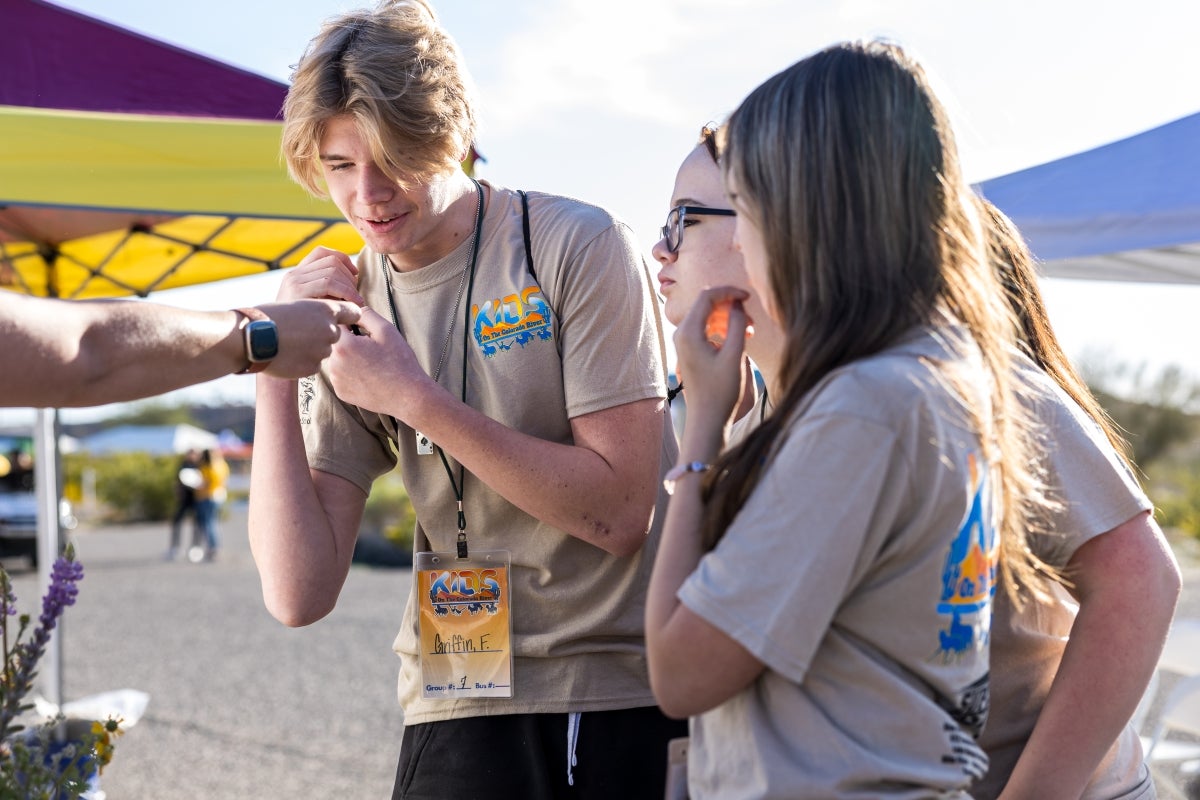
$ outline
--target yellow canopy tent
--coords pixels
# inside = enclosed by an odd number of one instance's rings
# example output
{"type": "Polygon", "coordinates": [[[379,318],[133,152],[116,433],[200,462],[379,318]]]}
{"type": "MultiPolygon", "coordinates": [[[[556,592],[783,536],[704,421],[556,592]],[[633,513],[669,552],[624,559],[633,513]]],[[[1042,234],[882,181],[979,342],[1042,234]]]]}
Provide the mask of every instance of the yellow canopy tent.
{"type": "MultiPolygon", "coordinates": [[[[126,296],[240,276],[293,265],[317,244],[355,252],[362,244],[332,205],[314,201],[290,181],[279,159],[280,113],[287,85],[41,0],[0,0],[6,44],[0,50],[0,288],[28,294],[75,299],[126,296]]],[[[49,586],[51,566],[61,547],[58,515],[57,416],[53,409],[39,409],[35,427],[40,589],[49,586]]],[[[61,646],[55,636],[40,666],[42,689],[53,704],[61,703],[61,646]]]]}
{"type": "MultiPolygon", "coordinates": [[[[295,265],[317,244],[355,253],[363,244],[331,203],[315,201],[290,180],[278,157],[281,122],[227,118],[142,115],[0,106],[0,288],[32,295],[78,299],[126,296],[236,277],[295,265]]],[[[42,408],[35,424],[35,463],[39,510],[39,568],[42,591],[50,584],[49,570],[60,549],[57,413],[42,408]]],[[[42,665],[43,690],[52,704],[62,703],[60,643],[55,638],[42,665]]]]}
{"type": "Polygon", "coordinates": [[[294,265],[317,244],[355,253],[362,241],[331,203],[314,200],[290,180],[279,158],[280,123],[271,121],[103,113],[0,106],[0,286],[27,294],[78,299],[130,295],[241,276],[294,265]]]}

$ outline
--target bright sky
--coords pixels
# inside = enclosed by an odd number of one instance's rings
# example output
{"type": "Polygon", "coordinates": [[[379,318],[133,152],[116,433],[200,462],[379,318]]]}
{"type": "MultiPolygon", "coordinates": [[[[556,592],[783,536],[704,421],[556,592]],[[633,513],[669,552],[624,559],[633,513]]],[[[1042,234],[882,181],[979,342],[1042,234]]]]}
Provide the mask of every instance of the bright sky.
{"type": "MultiPolygon", "coordinates": [[[[1200,48],[1195,47],[1200,5],[1172,0],[1017,0],[974,2],[953,0],[532,0],[442,0],[434,4],[465,55],[480,96],[480,176],[506,186],[559,192],[605,205],[633,226],[648,253],[665,215],[676,169],[704,122],[721,120],[761,80],[820,47],[842,39],[882,36],[898,41],[923,60],[952,114],[969,180],[979,181],[1068,155],[1200,111],[1200,48]]],[[[164,4],[156,0],[58,0],[59,4],[283,81],[324,17],[363,3],[340,0],[229,0],[164,4]]],[[[1200,328],[1192,310],[1200,306],[1200,289],[1049,280],[1044,285],[1058,332],[1072,356],[1161,365],[1175,362],[1200,378],[1200,349],[1193,346],[1200,328]]],[[[152,300],[189,307],[222,308],[273,299],[277,277],[269,276],[156,294],[152,300]]],[[[192,400],[252,399],[252,377],[229,377],[186,392],[192,400]]]]}

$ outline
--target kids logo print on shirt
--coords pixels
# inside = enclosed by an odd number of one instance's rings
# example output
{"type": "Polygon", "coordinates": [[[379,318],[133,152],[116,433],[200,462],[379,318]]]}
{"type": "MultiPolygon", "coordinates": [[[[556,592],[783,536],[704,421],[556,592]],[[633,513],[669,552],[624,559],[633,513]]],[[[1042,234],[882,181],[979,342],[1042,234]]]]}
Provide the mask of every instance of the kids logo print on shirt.
{"type": "MultiPolygon", "coordinates": [[[[973,454],[968,454],[971,506],[947,554],[942,576],[943,587],[937,610],[939,614],[950,616],[949,627],[939,632],[939,653],[947,659],[982,648],[988,641],[999,558],[999,538],[992,509],[992,498],[986,469],[973,454]]],[[[988,680],[986,674],[958,698],[958,707],[947,709],[958,722],[977,736],[986,720],[989,701],[988,680]]]]}
{"type": "Polygon", "coordinates": [[[540,341],[550,341],[554,338],[551,323],[552,314],[539,286],[534,285],[499,299],[494,299],[472,306],[473,336],[486,358],[494,357],[501,351],[509,351],[515,343],[523,348],[536,339],[540,341]]]}
{"type": "Polygon", "coordinates": [[[939,651],[948,655],[965,653],[986,643],[990,624],[990,613],[998,567],[999,545],[986,470],[979,463],[973,453],[968,458],[971,498],[971,506],[948,552],[942,576],[943,588],[937,609],[939,614],[951,616],[949,628],[939,632],[939,651]]]}

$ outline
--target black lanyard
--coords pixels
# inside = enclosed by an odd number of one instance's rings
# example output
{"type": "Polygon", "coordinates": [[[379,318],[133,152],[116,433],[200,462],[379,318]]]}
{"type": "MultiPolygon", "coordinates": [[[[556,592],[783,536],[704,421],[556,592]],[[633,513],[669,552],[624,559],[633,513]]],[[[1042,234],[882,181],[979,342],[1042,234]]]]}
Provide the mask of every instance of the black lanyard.
{"type": "MultiPolygon", "coordinates": [[[[477,207],[471,255],[468,268],[468,282],[465,296],[461,396],[462,403],[466,403],[468,347],[471,311],[471,300],[480,246],[484,208],[483,190],[481,184],[472,177],[477,193],[477,207]]],[[[457,504],[457,558],[468,558],[468,547],[464,506],[465,471],[460,463],[457,482],[443,449],[434,442],[434,447],[441,460],[451,484],[457,504]]],[[[392,290],[391,267],[385,254],[379,254],[384,276],[393,324],[400,330],[397,310],[392,290]]],[[[399,422],[393,417],[393,423],[399,431],[399,422]]]]}

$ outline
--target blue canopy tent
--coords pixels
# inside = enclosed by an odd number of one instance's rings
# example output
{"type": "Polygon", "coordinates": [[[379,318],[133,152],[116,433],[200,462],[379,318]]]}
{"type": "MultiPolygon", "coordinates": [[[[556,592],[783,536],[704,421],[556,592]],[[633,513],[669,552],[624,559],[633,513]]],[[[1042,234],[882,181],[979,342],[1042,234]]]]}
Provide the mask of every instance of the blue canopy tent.
{"type": "Polygon", "coordinates": [[[1200,112],[1116,142],[983,182],[976,188],[1014,221],[1029,243],[1046,276],[1056,278],[1163,283],[1200,284],[1200,112]]]}

